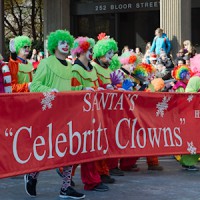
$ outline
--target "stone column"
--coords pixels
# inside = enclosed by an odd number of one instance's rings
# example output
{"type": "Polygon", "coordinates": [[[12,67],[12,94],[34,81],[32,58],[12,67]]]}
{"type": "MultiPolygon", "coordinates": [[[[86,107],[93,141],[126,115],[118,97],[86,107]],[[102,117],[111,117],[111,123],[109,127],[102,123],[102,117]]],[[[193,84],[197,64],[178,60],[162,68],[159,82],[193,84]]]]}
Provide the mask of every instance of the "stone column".
{"type": "Polygon", "coordinates": [[[44,46],[46,46],[46,39],[50,32],[54,31],[58,29],[63,29],[70,30],[70,0],[44,0],[44,42],[45,40],[44,46]]]}
{"type": "Polygon", "coordinates": [[[177,52],[180,48],[184,40],[191,40],[191,0],[160,0],[160,27],[164,29],[164,31],[168,36],[172,43],[172,55],[175,56],[177,52]]]}
{"type": "Polygon", "coordinates": [[[5,39],[4,28],[4,0],[0,0],[0,52],[4,57],[5,55],[5,41],[4,37],[5,39]]]}

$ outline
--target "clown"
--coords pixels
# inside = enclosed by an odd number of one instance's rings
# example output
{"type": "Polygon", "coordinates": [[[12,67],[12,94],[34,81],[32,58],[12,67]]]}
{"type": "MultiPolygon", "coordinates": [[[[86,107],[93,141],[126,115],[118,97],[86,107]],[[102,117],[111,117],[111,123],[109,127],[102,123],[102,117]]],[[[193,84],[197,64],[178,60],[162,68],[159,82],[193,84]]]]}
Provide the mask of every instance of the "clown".
{"type": "Polygon", "coordinates": [[[185,90],[187,92],[200,92],[200,77],[198,76],[193,76],[189,81],[185,90]]]}
{"type": "MultiPolygon", "coordinates": [[[[89,91],[99,90],[99,85],[98,80],[97,73],[95,69],[90,63],[92,59],[92,57],[93,47],[95,43],[94,39],[86,37],[78,37],[74,42],[73,46],[71,50],[71,53],[74,58],[76,57],[76,59],[72,68],[72,88],[75,90],[91,90],[89,91]]],[[[106,191],[108,190],[108,186],[107,186],[102,183],[101,184],[101,179],[99,174],[96,168],[95,162],[89,162],[81,164],[81,177],[84,184],[84,188],[85,190],[106,191]]]]}
{"type": "MultiPolygon", "coordinates": [[[[50,92],[67,91],[71,91],[71,77],[72,79],[71,70],[72,70],[71,63],[66,61],[66,57],[68,56],[74,40],[73,36],[67,31],[62,30],[58,30],[49,34],[48,41],[48,49],[51,55],[51,56],[47,58],[42,60],[39,65],[31,85],[31,92],[50,92]]],[[[60,191],[60,198],[67,198],[69,197],[77,199],[83,199],[86,195],[76,192],[71,186],[71,180],[72,166],[64,166],[63,169],[63,177],[62,175],[63,182],[60,191]]],[[[25,188],[28,195],[32,197],[36,197],[36,188],[37,178],[40,172],[34,172],[24,176],[25,184],[25,188]]]]}
{"type": "Polygon", "coordinates": [[[95,60],[90,63],[93,65],[97,72],[99,83],[100,86],[105,88],[108,89],[114,89],[114,88],[111,84],[110,74],[112,73],[112,69],[108,67],[111,65],[113,56],[115,55],[115,53],[118,49],[116,41],[113,39],[109,38],[109,36],[104,35],[106,34],[101,33],[98,37],[99,40],[95,45],[93,49],[93,59],[95,60]]]}
{"type": "Polygon", "coordinates": [[[122,86],[125,90],[133,90],[134,87],[137,86],[137,80],[131,75],[133,71],[136,67],[141,61],[135,53],[131,51],[126,51],[128,52],[124,52],[119,58],[121,65],[121,69],[124,73],[125,77],[125,79],[122,86]]]}
{"type": "Polygon", "coordinates": [[[11,93],[12,91],[11,80],[11,76],[10,71],[8,66],[3,60],[3,58],[1,54],[0,55],[0,70],[1,68],[0,73],[0,93],[11,93]]]}
{"type": "MultiPolygon", "coordinates": [[[[156,69],[151,65],[145,63],[141,63],[137,65],[132,74],[134,77],[140,81],[141,89],[140,87],[139,91],[156,91],[151,83],[151,82],[155,77],[155,73],[156,69]]],[[[147,157],[148,170],[156,170],[160,171],[163,170],[163,167],[159,165],[158,157],[156,156],[151,156],[147,157]]]]}
{"type": "MultiPolygon", "coordinates": [[[[176,80],[177,80],[176,84],[173,86],[173,90],[176,92],[185,92],[187,85],[188,82],[190,78],[192,73],[190,68],[186,65],[180,65],[182,66],[177,66],[173,69],[172,73],[172,77],[176,80]]],[[[189,171],[198,171],[198,168],[193,165],[197,164],[199,155],[178,155],[174,157],[181,163],[183,168],[189,171]]]]}
{"type": "MultiPolygon", "coordinates": [[[[94,68],[96,69],[99,83],[100,87],[113,90],[114,89],[114,85],[112,85],[111,77],[112,69],[108,67],[112,64],[112,59],[118,49],[116,41],[108,36],[107,37],[105,33],[101,33],[98,37],[99,40],[95,45],[93,49],[93,59],[94,59],[91,63],[94,68]]],[[[101,160],[96,162],[96,166],[99,173],[101,177],[102,182],[105,183],[114,183],[116,179],[111,178],[109,174],[109,169],[106,160],[101,160]]]]}
{"type": "Polygon", "coordinates": [[[177,92],[185,92],[185,89],[189,80],[191,76],[191,72],[190,68],[186,65],[180,65],[182,66],[177,66],[173,69],[172,73],[172,77],[176,80],[177,80],[176,84],[173,86],[173,90],[175,90],[177,92]]]}
{"type": "Polygon", "coordinates": [[[93,50],[92,50],[95,43],[94,39],[86,37],[78,37],[74,42],[71,52],[72,56],[77,58],[74,63],[72,70],[72,84],[73,90],[93,90],[98,88],[99,87],[97,74],[96,71],[90,63],[92,59],[92,54],[93,50]]]}
{"type": "MultiPolygon", "coordinates": [[[[124,74],[123,79],[122,88],[126,90],[132,90],[134,85],[133,82],[135,81],[131,74],[135,68],[139,60],[135,54],[131,51],[126,51],[119,57],[120,65],[121,63],[121,67],[120,71],[124,74]],[[125,85],[125,83],[129,83],[125,85]]],[[[127,171],[132,170],[132,168],[135,164],[137,160],[137,158],[132,157],[130,158],[119,158],[121,159],[115,158],[109,159],[107,162],[110,171],[110,175],[117,176],[122,176],[124,175],[123,171],[127,171]]],[[[118,70],[113,73],[117,73],[120,70],[118,70]]]]}
{"type": "Polygon", "coordinates": [[[141,63],[136,66],[136,67],[133,71],[132,75],[137,81],[137,83],[141,86],[139,87],[138,88],[139,91],[143,91],[147,89],[149,87],[151,87],[150,83],[155,77],[155,72],[156,70],[152,65],[144,63],[141,63]]]}
{"type": "Polygon", "coordinates": [[[122,71],[123,69],[126,70],[126,74],[131,74],[137,65],[140,63],[140,59],[138,58],[134,52],[130,51],[126,52],[124,52],[119,58],[120,62],[122,65],[122,71]]]}
{"type": "Polygon", "coordinates": [[[37,69],[33,82],[31,86],[31,91],[34,92],[41,92],[62,91],[70,91],[71,89],[71,63],[67,61],[66,60],[67,57],[73,44],[74,39],[72,35],[67,31],[62,30],[58,30],[55,32],[53,32],[49,35],[48,40],[48,49],[51,56],[45,59],[41,60],[41,61],[37,69]]]}
{"type": "Polygon", "coordinates": [[[200,92],[200,54],[195,55],[193,58],[190,59],[190,68],[192,72],[193,75],[190,79],[186,88],[186,92],[200,92]]]}
{"type": "Polygon", "coordinates": [[[185,90],[185,92],[200,92],[200,54],[195,55],[194,57],[190,59],[190,67],[193,75],[190,79],[185,90]]]}
{"type": "Polygon", "coordinates": [[[29,92],[30,90],[30,85],[32,81],[33,71],[33,67],[31,63],[27,61],[27,56],[29,55],[31,44],[31,40],[26,36],[18,36],[10,41],[10,48],[11,54],[17,53],[16,54],[16,59],[14,59],[11,56],[8,65],[11,73],[12,81],[12,92],[29,92]]]}

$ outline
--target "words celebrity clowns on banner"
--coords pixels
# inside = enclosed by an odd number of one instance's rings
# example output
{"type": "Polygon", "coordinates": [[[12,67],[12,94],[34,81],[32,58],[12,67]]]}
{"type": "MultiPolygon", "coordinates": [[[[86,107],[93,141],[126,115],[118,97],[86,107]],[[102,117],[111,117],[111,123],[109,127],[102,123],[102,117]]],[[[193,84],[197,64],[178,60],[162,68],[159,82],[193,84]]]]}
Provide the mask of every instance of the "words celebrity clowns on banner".
{"type": "Polygon", "coordinates": [[[83,92],[50,93],[4,94],[1,95],[1,107],[0,112],[1,116],[0,127],[0,152],[1,158],[0,178],[36,171],[39,171],[77,163],[85,162],[107,158],[122,157],[127,157],[159,155],[194,154],[200,153],[200,144],[198,139],[198,135],[200,118],[200,94],[160,93],[126,92],[83,92]]]}

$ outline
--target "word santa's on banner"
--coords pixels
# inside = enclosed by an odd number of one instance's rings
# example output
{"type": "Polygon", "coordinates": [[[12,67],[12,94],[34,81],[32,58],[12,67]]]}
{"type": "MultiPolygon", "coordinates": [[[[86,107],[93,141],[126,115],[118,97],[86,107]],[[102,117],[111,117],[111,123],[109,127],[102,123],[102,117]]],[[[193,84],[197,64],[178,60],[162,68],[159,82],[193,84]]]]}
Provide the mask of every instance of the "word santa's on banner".
{"type": "Polygon", "coordinates": [[[195,110],[195,117],[196,119],[200,119],[200,110],[195,110]]]}
{"type": "Polygon", "coordinates": [[[194,154],[199,153],[199,143],[197,139],[198,135],[199,105],[200,98],[199,94],[152,93],[134,92],[83,92],[49,93],[42,93],[2,95],[2,107],[0,114],[6,116],[1,119],[1,125],[0,144],[2,159],[0,160],[2,167],[0,170],[0,177],[6,177],[29,172],[54,168],[60,166],[91,161],[111,157],[123,157],[157,155],[190,154],[194,154]],[[24,110],[23,107],[28,100],[29,103],[24,110]],[[9,162],[6,160],[9,156],[9,162]]]}

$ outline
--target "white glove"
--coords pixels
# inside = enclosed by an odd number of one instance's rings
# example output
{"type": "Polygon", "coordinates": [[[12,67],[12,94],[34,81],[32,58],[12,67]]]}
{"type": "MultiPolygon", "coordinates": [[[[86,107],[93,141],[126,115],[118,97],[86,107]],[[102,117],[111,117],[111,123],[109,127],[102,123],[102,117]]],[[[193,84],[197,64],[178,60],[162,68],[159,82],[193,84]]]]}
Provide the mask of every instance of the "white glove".
{"type": "Polygon", "coordinates": [[[142,83],[148,85],[149,85],[150,82],[148,80],[144,82],[142,83]]]}
{"type": "Polygon", "coordinates": [[[127,91],[123,88],[118,88],[119,91],[127,91]]]}
{"type": "Polygon", "coordinates": [[[30,92],[30,87],[32,82],[29,82],[28,85],[28,89],[30,92]]]}
{"type": "Polygon", "coordinates": [[[83,88],[83,90],[94,91],[96,91],[91,87],[87,87],[83,88]]]}
{"type": "Polygon", "coordinates": [[[137,84],[135,87],[137,91],[138,90],[142,87],[141,86],[137,84]]]}
{"type": "Polygon", "coordinates": [[[109,83],[106,87],[106,89],[110,90],[114,90],[114,87],[110,84],[109,83]]]}
{"type": "Polygon", "coordinates": [[[58,93],[59,91],[55,88],[51,90],[51,92],[55,92],[58,93]]]}
{"type": "Polygon", "coordinates": [[[98,87],[98,91],[106,90],[103,88],[103,87],[98,87]]]}

